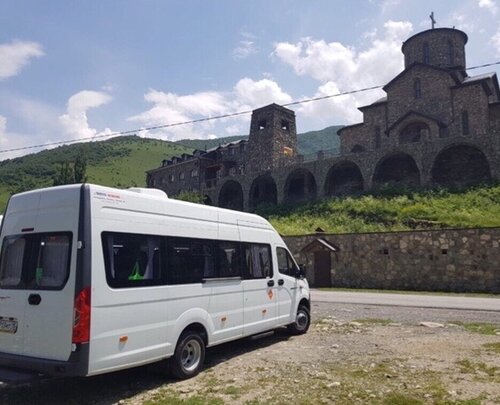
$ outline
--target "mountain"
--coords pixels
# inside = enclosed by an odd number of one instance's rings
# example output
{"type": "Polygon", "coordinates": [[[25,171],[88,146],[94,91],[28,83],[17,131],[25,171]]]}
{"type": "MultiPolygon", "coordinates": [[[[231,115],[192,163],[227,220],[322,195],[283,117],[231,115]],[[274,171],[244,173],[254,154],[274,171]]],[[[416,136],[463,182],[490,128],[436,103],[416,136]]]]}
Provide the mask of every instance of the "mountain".
{"type": "Polygon", "coordinates": [[[343,126],[330,126],[321,130],[305,132],[297,135],[298,141],[298,147],[299,153],[305,155],[315,153],[321,150],[328,151],[340,151],[340,139],[337,133],[343,126]]]}
{"type": "MultiPolygon", "coordinates": [[[[337,132],[337,131],[344,126],[331,126],[321,130],[302,133],[297,135],[298,149],[299,153],[305,155],[315,153],[320,150],[339,150],[340,141],[337,132]]],[[[243,139],[248,139],[248,135],[240,135],[238,136],[234,136],[212,139],[186,139],[177,141],[174,143],[193,149],[206,150],[226,143],[233,142],[243,139]]]]}

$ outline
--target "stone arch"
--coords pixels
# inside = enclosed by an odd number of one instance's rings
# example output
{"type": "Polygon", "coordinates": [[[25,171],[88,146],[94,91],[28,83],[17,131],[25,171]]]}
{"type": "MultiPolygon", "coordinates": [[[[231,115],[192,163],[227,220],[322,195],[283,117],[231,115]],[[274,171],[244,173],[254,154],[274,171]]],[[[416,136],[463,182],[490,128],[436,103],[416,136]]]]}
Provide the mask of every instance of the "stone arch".
{"type": "Polygon", "coordinates": [[[219,193],[219,197],[218,206],[223,208],[227,208],[242,211],[244,207],[243,202],[243,193],[242,186],[237,182],[233,180],[229,180],[222,186],[219,193]]]}
{"type": "Polygon", "coordinates": [[[285,202],[298,202],[316,199],[317,189],[315,178],[312,173],[308,170],[304,168],[300,168],[294,170],[289,174],[285,183],[284,192],[284,196],[285,202]]]}
{"type": "Polygon", "coordinates": [[[426,123],[420,122],[414,122],[407,125],[400,131],[399,136],[399,144],[405,144],[419,142],[426,139],[426,134],[430,133],[430,128],[426,123]]]}
{"type": "Polygon", "coordinates": [[[491,180],[491,173],[488,161],[484,153],[477,147],[465,144],[459,144],[446,147],[438,153],[434,161],[431,174],[433,184],[451,186],[465,186],[479,183],[485,181],[491,180]]]}
{"type": "Polygon", "coordinates": [[[373,186],[378,187],[385,184],[408,187],[416,187],[420,185],[420,171],[413,157],[406,153],[398,152],[383,158],[377,163],[373,177],[373,186]]]}
{"type": "Polygon", "coordinates": [[[250,188],[249,203],[250,208],[252,209],[264,204],[269,205],[276,205],[278,200],[277,195],[277,186],[275,181],[270,174],[266,174],[258,177],[253,181],[250,188]]]}
{"type": "Polygon", "coordinates": [[[329,196],[338,195],[344,195],[358,193],[363,191],[363,186],[364,180],[360,168],[353,162],[349,161],[345,161],[331,167],[327,175],[325,182],[325,195],[329,196]]]}

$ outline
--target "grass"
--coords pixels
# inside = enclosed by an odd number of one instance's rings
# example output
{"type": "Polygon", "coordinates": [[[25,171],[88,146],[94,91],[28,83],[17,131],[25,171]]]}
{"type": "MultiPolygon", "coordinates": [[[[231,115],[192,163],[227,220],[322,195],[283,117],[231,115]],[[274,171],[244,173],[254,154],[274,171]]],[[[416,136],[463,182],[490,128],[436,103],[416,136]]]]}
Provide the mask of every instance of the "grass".
{"type": "Polygon", "coordinates": [[[496,342],[494,343],[489,343],[483,344],[483,347],[488,351],[500,354],[500,342],[496,342]]]}
{"type": "Polygon", "coordinates": [[[466,374],[485,375],[491,378],[500,377],[500,367],[493,366],[489,366],[482,362],[473,362],[467,359],[463,360],[456,362],[460,368],[460,372],[466,374]]]}
{"type": "Polygon", "coordinates": [[[266,217],[282,235],[296,235],[312,233],[319,227],[329,233],[347,233],[401,231],[420,229],[462,228],[479,227],[491,227],[500,226],[500,184],[490,184],[459,190],[438,189],[440,190],[402,191],[386,194],[375,194],[327,199],[313,203],[291,206],[267,207],[257,212],[266,217]]]}
{"type": "Polygon", "coordinates": [[[148,400],[143,403],[145,405],[222,405],[225,403],[222,399],[214,397],[210,397],[202,396],[197,395],[185,398],[180,398],[177,393],[169,392],[168,393],[158,394],[154,399],[148,400]]]}
{"type": "MultiPolygon", "coordinates": [[[[223,403],[233,403],[238,400],[245,405],[284,404],[288,403],[310,405],[335,403],[340,404],[363,403],[386,405],[411,405],[432,403],[444,405],[449,404],[475,405],[481,403],[481,398],[458,398],[449,393],[444,382],[445,375],[440,372],[414,368],[409,359],[386,359],[376,362],[367,358],[367,362],[352,364],[324,363],[313,368],[283,362],[264,369],[257,367],[251,370],[255,372],[259,371],[257,375],[250,374],[243,387],[212,377],[199,379],[194,386],[193,392],[185,394],[176,391],[174,387],[162,391],[144,404],[151,405],[164,405],[168,404],[181,405],[217,405],[223,403]],[[249,392],[255,394],[245,401],[242,395],[249,392]]],[[[462,367],[477,372],[477,365],[464,363],[462,367]]],[[[484,366],[480,371],[492,373],[497,372],[484,366]]]]}
{"type": "Polygon", "coordinates": [[[472,322],[474,323],[456,322],[449,322],[461,326],[467,330],[476,333],[484,335],[496,335],[499,330],[500,332],[500,325],[490,324],[492,323],[472,322]]]}

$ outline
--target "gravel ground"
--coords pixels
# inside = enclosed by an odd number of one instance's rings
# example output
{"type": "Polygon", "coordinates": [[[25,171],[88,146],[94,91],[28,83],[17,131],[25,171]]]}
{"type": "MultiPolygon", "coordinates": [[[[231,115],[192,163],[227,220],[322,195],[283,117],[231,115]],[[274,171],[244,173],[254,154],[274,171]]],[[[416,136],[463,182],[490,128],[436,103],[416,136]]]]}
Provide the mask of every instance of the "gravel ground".
{"type": "Polygon", "coordinates": [[[0,403],[11,404],[214,404],[323,403],[426,404],[443,403],[494,404],[500,402],[500,334],[500,314],[495,312],[448,310],[338,304],[315,302],[312,309],[313,323],[307,335],[290,337],[284,329],[259,338],[246,339],[208,349],[205,370],[192,380],[174,381],[165,375],[166,363],[89,378],[51,379],[15,386],[7,384],[0,385],[0,403]],[[466,326],[478,322],[485,323],[491,336],[472,331],[466,326]],[[422,322],[438,323],[421,326],[422,322]]]}

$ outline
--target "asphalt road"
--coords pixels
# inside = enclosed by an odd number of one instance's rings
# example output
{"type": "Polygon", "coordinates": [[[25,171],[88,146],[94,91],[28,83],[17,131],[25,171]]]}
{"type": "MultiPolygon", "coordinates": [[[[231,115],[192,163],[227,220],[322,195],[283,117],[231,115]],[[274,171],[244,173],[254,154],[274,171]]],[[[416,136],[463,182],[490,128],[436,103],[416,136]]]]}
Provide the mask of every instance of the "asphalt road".
{"type": "Polygon", "coordinates": [[[485,298],[481,297],[456,296],[438,295],[399,294],[389,293],[354,292],[336,291],[322,291],[313,289],[311,292],[313,302],[337,303],[342,304],[356,304],[407,307],[424,308],[448,309],[482,311],[496,311],[500,312],[500,298],[490,297],[485,298]]]}

